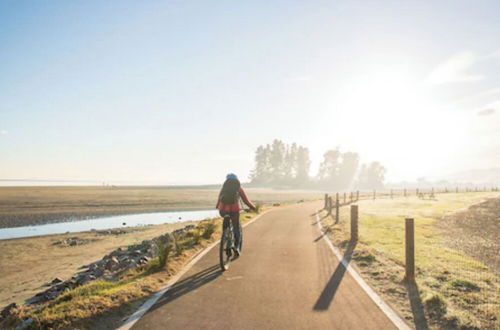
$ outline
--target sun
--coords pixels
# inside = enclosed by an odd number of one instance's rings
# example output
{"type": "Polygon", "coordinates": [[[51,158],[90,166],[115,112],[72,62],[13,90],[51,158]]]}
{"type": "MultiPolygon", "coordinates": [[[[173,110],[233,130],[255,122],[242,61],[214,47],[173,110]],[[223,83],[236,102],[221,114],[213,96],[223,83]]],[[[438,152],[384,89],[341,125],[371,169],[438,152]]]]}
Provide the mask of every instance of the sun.
{"type": "Polygon", "coordinates": [[[450,118],[456,118],[433,100],[426,81],[417,77],[408,67],[394,66],[380,66],[372,70],[360,71],[348,78],[335,96],[336,119],[339,123],[336,134],[341,147],[359,152],[368,161],[379,160],[387,166],[390,173],[397,177],[418,177],[426,173],[430,173],[449,161],[450,153],[454,150],[449,146],[457,144],[455,139],[464,134],[460,130],[463,125],[448,125],[450,118]],[[441,134],[446,131],[446,135],[441,134]]]}

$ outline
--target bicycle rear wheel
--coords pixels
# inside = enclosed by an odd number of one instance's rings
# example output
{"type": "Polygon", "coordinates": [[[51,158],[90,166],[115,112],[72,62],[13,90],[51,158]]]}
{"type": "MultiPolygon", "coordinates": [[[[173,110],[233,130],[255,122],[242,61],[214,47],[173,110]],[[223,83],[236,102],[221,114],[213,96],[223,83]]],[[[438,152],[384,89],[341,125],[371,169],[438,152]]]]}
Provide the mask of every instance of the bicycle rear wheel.
{"type": "Polygon", "coordinates": [[[220,266],[223,272],[229,268],[229,264],[231,260],[232,252],[231,246],[232,242],[231,235],[232,237],[232,233],[230,232],[231,228],[229,227],[224,230],[223,231],[221,238],[219,255],[220,259],[220,266]]]}
{"type": "Polygon", "coordinates": [[[243,242],[243,230],[241,224],[240,225],[240,232],[239,247],[239,251],[242,252],[243,242]]]}

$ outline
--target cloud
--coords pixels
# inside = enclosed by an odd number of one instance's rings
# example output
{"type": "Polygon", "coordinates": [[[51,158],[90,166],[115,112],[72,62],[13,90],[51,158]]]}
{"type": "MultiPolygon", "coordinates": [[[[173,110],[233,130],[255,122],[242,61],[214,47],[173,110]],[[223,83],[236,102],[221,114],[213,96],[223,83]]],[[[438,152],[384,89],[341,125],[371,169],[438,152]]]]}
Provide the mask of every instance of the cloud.
{"type": "Polygon", "coordinates": [[[495,113],[495,109],[491,108],[487,108],[487,109],[482,110],[477,113],[478,116],[486,116],[491,115],[495,113]]]}
{"type": "Polygon", "coordinates": [[[484,79],[483,75],[471,73],[470,69],[479,59],[473,52],[460,52],[455,54],[435,68],[428,77],[429,82],[433,84],[455,83],[462,82],[475,82],[484,79]]]}
{"type": "Polygon", "coordinates": [[[4,136],[8,135],[8,131],[6,130],[0,130],[0,136],[4,136]]]}

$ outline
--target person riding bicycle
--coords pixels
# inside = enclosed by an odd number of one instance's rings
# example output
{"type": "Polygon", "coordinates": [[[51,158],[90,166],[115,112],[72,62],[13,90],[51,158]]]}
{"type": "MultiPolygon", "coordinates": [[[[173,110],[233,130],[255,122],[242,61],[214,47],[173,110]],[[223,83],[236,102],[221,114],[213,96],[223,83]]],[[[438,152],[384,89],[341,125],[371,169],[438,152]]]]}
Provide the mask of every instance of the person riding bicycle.
{"type": "MultiPolygon", "coordinates": [[[[232,223],[235,240],[235,242],[238,242],[236,248],[236,254],[239,255],[241,251],[240,242],[240,226],[239,213],[240,209],[239,204],[239,196],[249,208],[255,211],[258,209],[254,205],[248,198],[245,192],[241,186],[240,182],[235,174],[231,173],[226,175],[226,179],[219,194],[216,206],[222,218],[223,216],[229,215],[232,223]]],[[[226,229],[229,223],[223,223],[223,229],[226,229]]]]}

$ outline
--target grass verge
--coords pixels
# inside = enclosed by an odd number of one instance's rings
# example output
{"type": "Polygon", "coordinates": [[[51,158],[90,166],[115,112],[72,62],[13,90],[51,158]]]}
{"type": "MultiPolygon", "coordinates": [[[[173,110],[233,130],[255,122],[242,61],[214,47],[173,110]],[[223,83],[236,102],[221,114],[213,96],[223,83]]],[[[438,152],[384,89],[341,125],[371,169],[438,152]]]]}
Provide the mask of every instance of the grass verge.
{"type": "MultiPolygon", "coordinates": [[[[483,202],[487,199],[500,197],[499,193],[483,193],[453,194],[438,194],[436,200],[421,200],[413,197],[359,202],[359,238],[352,256],[353,263],[363,277],[408,321],[414,323],[417,328],[446,329],[499,329],[500,286],[499,275],[495,270],[465,251],[448,244],[447,234],[439,223],[452,214],[465,211],[472,205],[483,202]],[[415,217],[416,285],[409,285],[404,283],[404,217],[415,217]]],[[[329,236],[336,245],[345,251],[349,245],[350,237],[349,208],[344,206],[340,213],[340,224],[334,224],[333,218],[327,217],[321,221],[328,230],[329,236]]],[[[495,231],[500,229],[497,225],[495,231]]]]}

